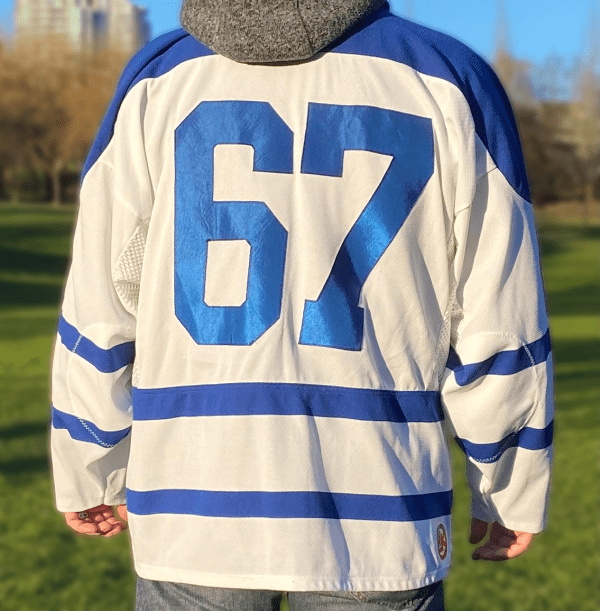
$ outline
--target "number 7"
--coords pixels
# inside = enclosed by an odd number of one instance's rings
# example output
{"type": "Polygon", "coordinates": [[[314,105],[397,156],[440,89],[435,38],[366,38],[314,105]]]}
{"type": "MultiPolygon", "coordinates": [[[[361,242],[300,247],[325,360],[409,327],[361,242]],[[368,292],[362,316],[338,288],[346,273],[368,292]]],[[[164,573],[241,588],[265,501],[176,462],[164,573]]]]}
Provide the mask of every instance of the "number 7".
{"type": "Polygon", "coordinates": [[[302,173],[341,177],[344,150],[360,150],[393,156],[390,165],[380,184],[344,240],[336,257],[331,271],[317,300],[305,302],[299,343],[358,351],[362,348],[364,313],[358,304],[362,288],[368,276],[400,229],[433,173],[433,141],[431,120],[390,110],[367,106],[345,106],[310,103],[301,169],[302,173]]]}

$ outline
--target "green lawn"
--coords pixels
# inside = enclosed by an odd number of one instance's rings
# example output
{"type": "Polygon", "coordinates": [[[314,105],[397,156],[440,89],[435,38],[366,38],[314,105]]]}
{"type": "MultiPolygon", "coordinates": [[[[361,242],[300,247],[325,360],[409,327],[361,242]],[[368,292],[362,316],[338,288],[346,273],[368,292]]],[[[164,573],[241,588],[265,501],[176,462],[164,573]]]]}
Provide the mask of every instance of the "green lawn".
{"type": "MultiPolygon", "coordinates": [[[[127,611],[132,609],[134,582],[127,536],[106,540],[76,537],[64,526],[60,515],[54,510],[47,455],[49,406],[48,369],[64,273],[67,267],[73,218],[72,209],[58,212],[32,206],[15,208],[0,205],[0,608],[5,611],[127,611]]],[[[470,559],[471,546],[466,542],[468,527],[468,499],[459,452],[455,454],[455,495],[453,567],[446,585],[448,611],[598,611],[598,469],[600,350],[598,303],[600,292],[598,265],[600,226],[581,227],[575,222],[545,221],[540,230],[556,360],[556,395],[555,474],[549,527],[526,556],[503,564],[474,563],[470,559]]]]}

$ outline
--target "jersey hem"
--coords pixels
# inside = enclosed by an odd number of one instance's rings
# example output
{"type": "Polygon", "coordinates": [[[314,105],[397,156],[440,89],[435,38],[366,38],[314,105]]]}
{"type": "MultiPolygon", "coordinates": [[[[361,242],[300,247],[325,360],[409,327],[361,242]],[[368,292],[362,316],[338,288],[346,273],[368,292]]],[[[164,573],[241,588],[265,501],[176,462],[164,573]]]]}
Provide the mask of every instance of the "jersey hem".
{"type": "Polygon", "coordinates": [[[397,576],[392,577],[360,578],[346,580],[308,577],[301,576],[251,575],[220,575],[199,573],[182,569],[177,569],[134,562],[134,567],[138,576],[145,579],[212,587],[257,590],[271,590],[285,592],[296,591],[300,592],[323,591],[403,591],[421,588],[441,580],[445,578],[449,570],[449,564],[420,578],[399,580],[397,576]]]}

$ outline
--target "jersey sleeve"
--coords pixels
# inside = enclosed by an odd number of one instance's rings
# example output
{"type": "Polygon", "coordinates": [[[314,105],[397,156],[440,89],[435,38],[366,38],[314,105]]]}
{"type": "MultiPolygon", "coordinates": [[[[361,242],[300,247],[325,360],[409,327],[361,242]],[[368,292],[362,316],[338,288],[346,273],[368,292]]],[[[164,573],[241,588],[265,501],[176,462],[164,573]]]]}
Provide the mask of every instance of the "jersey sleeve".
{"type": "Polygon", "coordinates": [[[135,353],[137,302],[145,244],[147,221],[140,210],[149,206],[152,194],[145,157],[139,108],[133,92],[130,101],[124,101],[114,124],[114,135],[86,171],[81,187],[79,212],[74,235],[71,265],[66,284],[53,357],[51,453],[57,507],[59,511],[80,511],[103,503],[113,505],[125,502],[125,476],[129,453],[129,441],[132,418],[131,383],[135,353]]]}
{"type": "Polygon", "coordinates": [[[442,385],[442,401],[451,430],[467,459],[467,476],[472,494],[472,516],[490,522],[497,521],[508,528],[536,533],[545,527],[550,480],[553,420],[552,357],[539,257],[531,205],[515,191],[498,167],[493,167],[478,179],[473,202],[455,215],[456,254],[454,261],[456,291],[449,357],[442,385]]]}

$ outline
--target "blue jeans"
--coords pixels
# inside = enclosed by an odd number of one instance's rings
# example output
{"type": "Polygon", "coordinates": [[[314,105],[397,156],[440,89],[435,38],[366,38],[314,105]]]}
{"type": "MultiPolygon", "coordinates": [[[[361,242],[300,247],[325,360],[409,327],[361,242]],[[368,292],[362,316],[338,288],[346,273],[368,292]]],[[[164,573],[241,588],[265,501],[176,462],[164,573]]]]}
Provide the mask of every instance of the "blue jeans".
{"type": "MultiPolygon", "coordinates": [[[[193,585],[146,580],[138,577],[136,595],[136,604],[135,611],[279,611],[282,596],[281,592],[271,591],[215,588],[193,585]]],[[[413,590],[394,592],[291,592],[287,594],[290,611],[383,611],[381,609],[411,611],[444,611],[443,588],[441,581],[428,586],[413,590]]]]}

